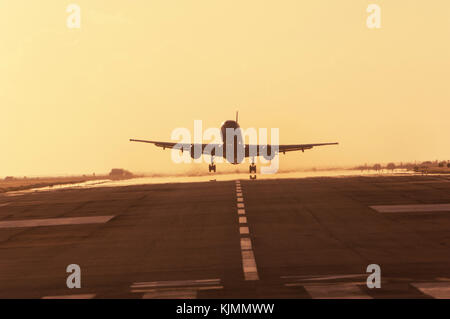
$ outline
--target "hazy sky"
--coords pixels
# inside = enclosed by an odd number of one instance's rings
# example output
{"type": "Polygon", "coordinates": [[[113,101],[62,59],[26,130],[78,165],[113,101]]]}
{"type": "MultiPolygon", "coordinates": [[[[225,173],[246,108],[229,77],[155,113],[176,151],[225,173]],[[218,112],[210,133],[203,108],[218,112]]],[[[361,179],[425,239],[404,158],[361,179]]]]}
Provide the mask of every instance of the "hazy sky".
{"type": "MultiPolygon", "coordinates": [[[[101,172],[118,167],[140,172],[190,170],[189,165],[172,164],[170,153],[150,145],[127,142],[129,138],[170,140],[172,129],[179,127],[193,128],[193,120],[202,119],[205,127],[218,126],[224,120],[234,118],[236,109],[240,110],[240,124],[244,127],[279,127],[281,143],[341,142],[340,146],[319,148],[301,153],[290,153],[281,158],[281,168],[341,165],[394,161],[450,159],[450,0],[374,0],[368,1],[330,0],[301,1],[297,0],[143,0],[139,1],[85,0],[68,1],[56,0],[9,0],[0,2],[0,104],[1,110],[0,141],[0,176],[17,175],[70,174],[101,172]],[[381,5],[381,29],[368,29],[366,8],[371,2],[381,5]],[[68,29],[66,6],[76,2],[81,8],[81,29],[68,29]]],[[[200,167],[207,172],[207,163],[200,167]]]]}

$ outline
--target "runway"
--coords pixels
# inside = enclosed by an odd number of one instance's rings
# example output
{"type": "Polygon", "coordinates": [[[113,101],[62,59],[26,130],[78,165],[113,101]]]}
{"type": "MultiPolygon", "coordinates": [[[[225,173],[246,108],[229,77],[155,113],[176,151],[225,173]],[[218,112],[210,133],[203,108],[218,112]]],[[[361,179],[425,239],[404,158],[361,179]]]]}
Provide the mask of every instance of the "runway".
{"type": "Polygon", "coordinates": [[[384,176],[322,177],[291,179],[248,180],[244,174],[241,180],[138,185],[110,187],[68,188],[42,192],[28,192],[15,196],[0,195],[0,298],[450,298],[450,179],[444,176],[384,176]],[[369,289],[366,285],[368,264],[378,264],[381,268],[381,288],[369,289]],[[81,267],[81,288],[68,289],[66,267],[74,263],[81,267]]]}

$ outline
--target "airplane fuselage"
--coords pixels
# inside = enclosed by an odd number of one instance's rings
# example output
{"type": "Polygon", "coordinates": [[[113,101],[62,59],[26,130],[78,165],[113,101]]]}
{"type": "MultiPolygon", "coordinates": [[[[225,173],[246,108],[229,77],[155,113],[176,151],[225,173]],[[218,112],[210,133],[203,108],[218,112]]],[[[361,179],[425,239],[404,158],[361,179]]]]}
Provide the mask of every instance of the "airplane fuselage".
{"type": "Polygon", "coordinates": [[[226,120],[222,125],[220,130],[223,144],[223,152],[222,156],[228,161],[232,164],[240,164],[243,160],[243,154],[245,146],[243,140],[241,129],[239,125],[236,121],[230,120],[226,120]],[[233,134],[230,136],[227,134],[233,134]]]}

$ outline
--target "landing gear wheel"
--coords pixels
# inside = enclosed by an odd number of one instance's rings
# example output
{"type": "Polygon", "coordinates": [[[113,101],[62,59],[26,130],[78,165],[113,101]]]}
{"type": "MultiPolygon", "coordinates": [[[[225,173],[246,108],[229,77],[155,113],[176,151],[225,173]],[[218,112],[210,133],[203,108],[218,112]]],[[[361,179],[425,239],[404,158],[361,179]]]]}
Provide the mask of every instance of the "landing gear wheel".
{"type": "Polygon", "coordinates": [[[214,163],[214,157],[212,154],[211,159],[211,164],[209,166],[209,172],[213,172],[212,171],[216,172],[216,165],[214,163]]]}
{"type": "Polygon", "coordinates": [[[255,173],[256,175],[256,166],[255,164],[251,164],[249,167],[249,171],[250,175],[251,173],[255,173]]]}

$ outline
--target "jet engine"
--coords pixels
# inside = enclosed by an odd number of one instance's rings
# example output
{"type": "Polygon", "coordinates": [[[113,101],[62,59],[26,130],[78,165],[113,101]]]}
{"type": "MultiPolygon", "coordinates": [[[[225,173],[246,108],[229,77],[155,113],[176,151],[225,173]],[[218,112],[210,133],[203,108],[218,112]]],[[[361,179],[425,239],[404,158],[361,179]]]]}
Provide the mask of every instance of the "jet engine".
{"type": "Polygon", "coordinates": [[[202,150],[201,147],[191,147],[190,152],[190,154],[191,158],[195,159],[199,159],[200,158],[202,154],[202,150]]]}
{"type": "Polygon", "coordinates": [[[267,146],[261,146],[259,152],[259,154],[263,156],[267,161],[272,160],[275,156],[276,155],[275,152],[277,150],[270,145],[265,145],[267,146]]]}

